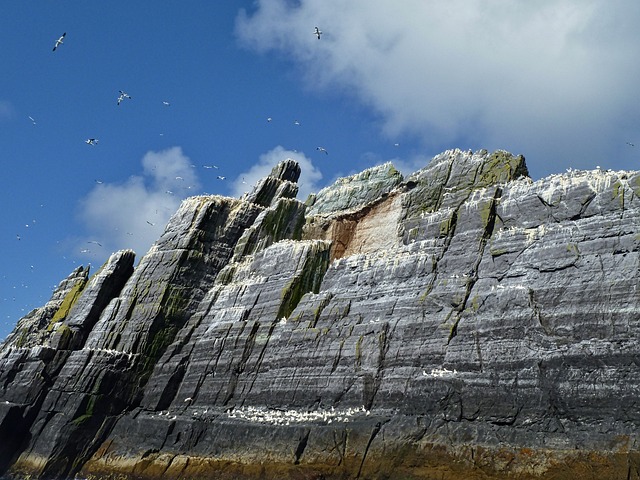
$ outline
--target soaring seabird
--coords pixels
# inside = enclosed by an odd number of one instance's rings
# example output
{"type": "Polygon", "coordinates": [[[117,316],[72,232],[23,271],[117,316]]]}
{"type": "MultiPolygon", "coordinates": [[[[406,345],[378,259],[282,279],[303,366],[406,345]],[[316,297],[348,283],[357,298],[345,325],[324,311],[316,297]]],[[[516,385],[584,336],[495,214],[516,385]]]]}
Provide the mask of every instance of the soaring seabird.
{"type": "Polygon", "coordinates": [[[318,146],[317,148],[316,146],[316,150],[320,151],[321,152],[325,152],[323,153],[328,154],[327,150],[323,147],[322,146],[318,146]]]}
{"type": "Polygon", "coordinates": [[[118,98],[117,102],[118,106],[124,99],[132,99],[132,97],[126,93],[124,91],[120,90],[120,94],[118,98]]]}
{"type": "Polygon", "coordinates": [[[66,36],[66,32],[64,32],[62,36],[59,37],[56,41],[52,51],[55,51],[58,47],[59,45],[63,44],[64,37],[66,36]]]}
{"type": "Polygon", "coordinates": [[[314,32],[318,39],[322,38],[321,37],[322,31],[321,32],[317,26],[315,28],[315,32],[314,32]]]}
{"type": "Polygon", "coordinates": [[[85,140],[85,144],[86,143],[90,145],[94,146],[98,143],[98,139],[92,138],[88,138],[90,139],[85,140]]]}

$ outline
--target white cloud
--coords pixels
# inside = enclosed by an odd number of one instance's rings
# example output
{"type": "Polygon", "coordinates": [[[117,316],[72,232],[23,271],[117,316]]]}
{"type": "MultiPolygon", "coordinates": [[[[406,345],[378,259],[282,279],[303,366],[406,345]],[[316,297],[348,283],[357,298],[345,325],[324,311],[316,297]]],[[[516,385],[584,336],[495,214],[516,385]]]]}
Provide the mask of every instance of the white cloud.
{"type": "Polygon", "coordinates": [[[278,163],[288,158],[296,160],[299,164],[301,168],[301,174],[298,183],[299,189],[297,198],[304,202],[310,193],[316,192],[320,189],[319,182],[322,178],[322,174],[319,169],[314,166],[311,160],[302,153],[285,149],[280,145],[261,155],[258,162],[247,171],[240,174],[232,183],[232,196],[238,197],[251,190],[258,181],[267,176],[278,163]]]}
{"type": "Polygon", "coordinates": [[[397,3],[386,0],[298,0],[258,0],[255,12],[241,12],[237,20],[237,34],[244,44],[260,52],[276,51],[296,60],[307,86],[318,89],[342,88],[346,94],[354,95],[384,117],[384,132],[390,136],[409,133],[422,137],[429,148],[444,145],[479,148],[505,148],[548,163],[552,170],[558,170],[557,160],[572,157],[579,162],[588,162],[624,148],[624,139],[640,129],[640,116],[636,106],[640,100],[636,82],[640,75],[640,64],[634,60],[640,55],[640,3],[633,0],[542,0],[534,2],[527,0],[406,0],[397,3]],[[312,32],[317,24],[324,33],[319,41],[312,32]]]}
{"type": "Polygon", "coordinates": [[[138,258],[142,257],[153,243],[160,237],[170,217],[177,210],[182,199],[196,193],[200,187],[196,174],[180,147],[175,147],[159,152],[148,152],[142,159],[143,171],[142,175],[130,177],[125,183],[98,184],[81,202],[79,217],[89,235],[73,248],[89,257],[97,256],[102,257],[116,250],[127,248],[135,250],[138,258]]]}
{"type": "Polygon", "coordinates": [[[9,101],[1,100],[0,101],[0,120],[13,118],[14,113],[14,109],[12,105],[9,101]]]}

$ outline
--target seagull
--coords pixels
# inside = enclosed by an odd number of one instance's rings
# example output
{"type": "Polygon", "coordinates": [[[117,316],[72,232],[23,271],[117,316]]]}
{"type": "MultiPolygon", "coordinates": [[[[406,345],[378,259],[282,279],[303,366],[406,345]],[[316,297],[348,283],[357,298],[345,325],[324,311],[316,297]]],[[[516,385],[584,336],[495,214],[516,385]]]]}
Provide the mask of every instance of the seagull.
{"type": "Polygon", "coordinates": [[[298,126],[302,125],[301,124],[298,120],[294,120],[294,124],[298,126]]]}
{"type": "Polygon", "coordinates": [[[161,102],[164,104],[162,105],[169,106],[170,106],[170,102],[166,101],[161,102]]]}
{"type": "Polygon", "coordinates": [[[317,148],[316,146],[316,150],[320,151],[321,152],[325,152],[323,153],[328,154],[327,150],[323,147],[322,146],[318,146],[317,148]]]}
{"type": "Polygon", "coordinates": [[[155,223],[153,223],[147,220],[146,223],[147,223],[152,226],[155,226],[155,223]]]}
{"type": "Polygon", "coordinates": [[[58,47],[59,45],[63,44],[64,37],[66,36],[66,32],[64,32],[56,41],[52,51],[55,51],[58,47]]]}
{"type": "Polygon", "coordinates": [[[267,120],[267,122],[271,122],[272,121],[272,117],[268,117],[267,120]]]}
{"type": "Polygon", "coordinates": [[[103,184],[103,181],[97,179],[95,180],[94,180],[96,184],[103,184]]]}
{"type": "Polygon", "coordinates": [[[314,32],[318,39],[322,38],[321,37],[322,31],[321,32],[317,26],[315,28],[315,32],[314,32]]]}
{"type": "Polygon", "coordinates": [[[224,176],[217,176],[218,179],[223,180],[227,177],[224,176]]]}
{"type": "Polygon", "coordinates": [[[132,99],[132,97],[126,93],[124,91],[120,90],[120,94],[118,98],[117,102],[118,106],[124,99],[132,99]]]}
{"type": "Polygon", "coordinates": [[[626,142],[626,144],[632,147],[633,147],[635,146],[636,145],[630,142],[626,142]]]}
{"type": "Polygon", "coordinates": [[[92,243],[97,245],[101,247],[102,247],[102,244],[97,241],[93,240],[91,241],[86,242],[88,243],[92,243]]]}
{"type": "Polygon", "coordinates": [[[27,117],[31,120],[31,121],[33,125],[36,125],[36,122],[34,118],[30,116],[27,117]]]}
{"type": "Polygon", "coordinates": [[[90,138],[86,140],[85,141],[86,144],[94,146],[97,145],[98,141],[99,140],[94,138],[90,138]]]}
{"type": "Polygon", "coordinates": [[[208,169],[218,169],[218,166],[214,165],[203,165],[203,168],[208,169]]]}

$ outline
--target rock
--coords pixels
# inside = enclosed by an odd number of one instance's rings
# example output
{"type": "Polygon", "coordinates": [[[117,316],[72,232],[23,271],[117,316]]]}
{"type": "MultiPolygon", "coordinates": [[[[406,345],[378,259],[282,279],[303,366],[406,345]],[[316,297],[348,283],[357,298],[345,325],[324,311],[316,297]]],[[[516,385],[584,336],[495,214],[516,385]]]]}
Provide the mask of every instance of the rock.
{"type": "Polygon", "coordinates": [[[636,439],[640,418],[634,403],[640,394],[637,332],[639,315],[640,179],[639,172],[575,171],[531,181],[523,157],[503,152],[451,150],[435,157],[426,167],[404,179],[388,164],[340,180],[304,204],[294,199],[299,168],[293,161],[285,161],[243,198],[195,197],[184,201],[163,234],[120,288],[107,266],[89,282],[82,270],[73,273],[48,309],[23,319],[0,351],[0,440],[1,466],[10,472],[52,477],[104,475],[132,478],[494,478],[639,478],[640,458],[636,439]],[[56,314],[56,331],[44,333],[56,314]],[[9,432],[18,432],[20,441],[9,443],[9,432]],[[19,329],[28,333],[18,349],[19,329]]]}
{"type": "Polygon", "coordinates": [[[334,185],[322,189],[309,201],[308,216],[323,215],[349,210],[358,209],[374,201],[378,201],[398,185],[402,180],[402,176],[390,162],[379,166],[368,169],[358,174],[338,179],[334,185]]]}

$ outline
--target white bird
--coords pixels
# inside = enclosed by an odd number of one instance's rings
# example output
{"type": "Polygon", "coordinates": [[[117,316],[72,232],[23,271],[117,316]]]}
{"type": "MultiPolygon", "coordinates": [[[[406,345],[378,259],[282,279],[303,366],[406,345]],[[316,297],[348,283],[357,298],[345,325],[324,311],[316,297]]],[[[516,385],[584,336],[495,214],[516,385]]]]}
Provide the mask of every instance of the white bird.
{"type": "Polygon", "coordinates": [[[320,146],[316,147],[316,151],[317,150],[321,152],[325,152],[323,153],[328,154],[327,150],[323,147],[320,146]]]}
{"type": "Polygon", "coordinates": [[[214,165],[203,165],[203,168],[208,169],[218,169],[218,166],[214,165]]]}
{"type": "Polygon", "coordinates": [[[267,120],[267,122],[271,122],[272,121],[272,117],[268,117],[267,120]]]}
{"type": "Polygon", "coordinates": [[[294,124],[300,126],[301,124],[298,120],[294,120],[294,124]]]}
{"type": "Polygon", "coordinates": [[[56,41],[52,51],[54,51],[62,44],[63,44],[64,37],[66,36],[66,32],[64,32],[62,36],[59,37],[56,41]]]}
{"type": "Polygon", "coordinates": [[[169,106],[170,106],[170,102],[165,101],[161,102],[164,104],[162,105],[169,106]]]}
{"type": "Polygon", "coordinates": [[[99,140],[94,138],[90,138],[86,140],[85,141],[86,144],[94,146],[97,145],[98,141],[99,140]]]}
{"type": "Polygon", "coordinates": [[[124,91],[120,90],[120,94],[118,98],[117,102],[118,106],[124,99],[132,99],[132,97],[126,93],[124,91]]]}
{"type": "Polygon", "coordinates": [[[223,180],[227,177],[224,176],[217,176],[218,179],[223,180]]]}
{"type": "Polygon", "coordinates": [[[36,125],[36,122],[33,117],[29,116],[28,117],[31,121],[33,125],[36,125]]]}
{"type": "Polygon", "coordinates": [[[96,178],[95,183],[99,184],[103,184],[103,181],[97,179],[96,178]]]}
{"type": "Polygon", "coordinates": [[[322,38],[321,37],[322,31],[321,32],[317,26],[316,27],[314,32],[318,39],[322,38]]]}

